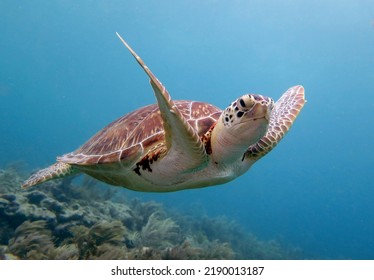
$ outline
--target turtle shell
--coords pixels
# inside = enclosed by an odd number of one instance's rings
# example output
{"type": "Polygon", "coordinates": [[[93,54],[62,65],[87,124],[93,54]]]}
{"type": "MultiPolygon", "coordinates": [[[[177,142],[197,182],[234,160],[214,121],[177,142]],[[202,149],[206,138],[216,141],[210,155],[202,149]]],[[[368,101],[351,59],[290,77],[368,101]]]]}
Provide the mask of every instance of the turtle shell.
{"type": "MultiPolygon", "coordinates": [[[[121,161],[125,164],[127,159],[131,161],[137,158],[144,156],[148,151],[161,144],[165,144],[165,136],[162,118],[157,104],[153,104],[141,108],[123,116],[109,124],[97,133],[78,149],[60,157],[56,160],[75,165],[92,165],[106,163],[113,163],[121,161]]],[[[180,100],[174,102],[179,111],[198,135],[201,138],[218,119],[222,111],[218,108],[210,104],[202,102],[180,100]]]]}

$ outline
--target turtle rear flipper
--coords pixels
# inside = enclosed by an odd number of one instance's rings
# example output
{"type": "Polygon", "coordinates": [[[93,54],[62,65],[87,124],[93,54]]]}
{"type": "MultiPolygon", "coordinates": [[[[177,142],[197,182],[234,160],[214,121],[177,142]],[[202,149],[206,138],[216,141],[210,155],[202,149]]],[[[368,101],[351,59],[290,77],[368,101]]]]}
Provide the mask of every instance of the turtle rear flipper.
{"type": "Polygon", "coordinates": [[[22,188],[25,189],[42,183],[53,179],[56,179],[75,174],[80,172],[79,170],[72,165],[62,162],[56,162],[56,163],[31,175],[29,179],[28,179],[22,184],[22,188]]]}

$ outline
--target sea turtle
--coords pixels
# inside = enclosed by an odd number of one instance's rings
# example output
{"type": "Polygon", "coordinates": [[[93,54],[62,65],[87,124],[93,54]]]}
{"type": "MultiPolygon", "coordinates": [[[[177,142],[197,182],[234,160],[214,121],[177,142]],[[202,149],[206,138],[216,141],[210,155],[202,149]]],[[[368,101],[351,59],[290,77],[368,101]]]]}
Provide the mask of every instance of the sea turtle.
{"type": "Polygon", "coordinates": [[[32,175],[21,187],[26,188],[49,180],[79,173],[85,173],[108,184],[120,186],[137,191],[154,192],[165,192],[196,188],[226,183],[245,173],[256,161],[272,150],[290,128],[305,103],[303,86],[295,86],[288,89],[276,103],[269,97],[253,94],[245,94],[234,101],[223,111],[208,103],[182,100],[173,101],[168,92],[142,60],[117,32],[118,37],[131,53],[148,76],[157,100],[157,104],[149,105],[134,111],[116,120],[101,130],[77,150],[57,158],[56,163],[32,175]]]}

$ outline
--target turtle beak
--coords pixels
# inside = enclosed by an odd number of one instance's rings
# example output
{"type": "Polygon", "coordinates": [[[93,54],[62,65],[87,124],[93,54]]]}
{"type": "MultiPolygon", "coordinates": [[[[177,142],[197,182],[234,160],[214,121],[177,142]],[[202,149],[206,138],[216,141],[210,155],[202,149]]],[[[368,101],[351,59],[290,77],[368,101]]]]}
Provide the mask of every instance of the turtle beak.
{"type": "Polygon", "coordinates": [[[261,119],[265,119],[269,122],[271,114],[272,108],[272,107],[270,104],[266,106],[258,103],[259,104],[255,104],[252,108],[251,111],[246,112],[247,118],[247,120],[242,120],[245,121],[251,121],[261,119]]]}
{"type": "Polygon", "coordinates": [[[265,115],[265,119],[270,122],[271,113],[274,107],[274,102],[275,101],[271,100],[269,106],[267,106],[267,111],[265,115]]]}
{"type": "Polygon", "coordinates": [[[269,108],[268,106],[267,111],[265,115],[265,119],[268,121],[270,121],[270,119],[271,111],[272,111],[270,107],[269,108]]]}

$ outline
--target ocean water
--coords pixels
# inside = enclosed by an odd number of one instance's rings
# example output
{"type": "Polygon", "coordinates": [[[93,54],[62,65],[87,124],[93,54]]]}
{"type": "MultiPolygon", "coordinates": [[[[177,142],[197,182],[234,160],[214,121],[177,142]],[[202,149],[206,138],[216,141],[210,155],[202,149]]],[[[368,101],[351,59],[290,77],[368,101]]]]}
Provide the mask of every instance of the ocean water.
{"type": "Polygon", "coordinates": [[[221,186],[163,194],[129,192],[132,196],[163,203],[165,207],[184,212],[199,212],[212,216],[227,216],[263,239],[277,239],[300,248],[311,258],[338,259],[374,259],[374,187],[372,170],[374,165],[374,128],[374,2],[369,0],[267,1],[252,0],[244,1],[70,1],[0,1],[0,168],[14,161],[24,161],[29,171],[52,164],[57,156],[74,150],[109,122],[139,107],[156,102],[147,78],[114,33],[119,32],[138,53],[167,88],[174,99],[188,99],[205,101],[224,108],[243,93],[260,93],[276,99],[290,87],[301,83],[305,88],[307,103],[289,133],[277,147],[240,178],[221,186]]]}

